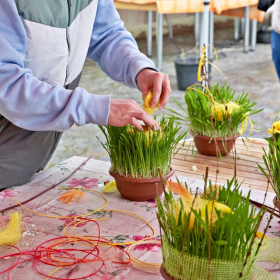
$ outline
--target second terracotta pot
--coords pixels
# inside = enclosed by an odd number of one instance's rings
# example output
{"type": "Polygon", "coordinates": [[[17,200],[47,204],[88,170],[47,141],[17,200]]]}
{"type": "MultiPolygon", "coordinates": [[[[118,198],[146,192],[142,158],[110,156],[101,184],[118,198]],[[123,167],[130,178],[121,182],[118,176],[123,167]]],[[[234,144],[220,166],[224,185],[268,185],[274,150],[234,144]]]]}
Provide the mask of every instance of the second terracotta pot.
{"type": "Polygon", "coordinates": [[[221,155],[227,155],[232,149],[236,140],[240,135],[240,134],[234,135],[236,136],[224,137],[216,137],[211,139],[211,137],[200,135],[195,135],[192,133],[190,133],[194,136],[194,140],[195,146],[200,154],[206,155],[215,156],[217,155],[216,148],[215,140],[216,140],[217,146],[219,150],[221,155]]]}
{"type": "MultiPolygon", "coordinates": [[[[147,179],[141,179],[131,178],[119,175],[115,173],[110,170],[109,172],[111,176],[115,179],[118,190],[123,197],[130,200],[135,201],[143,202],[144,201],[155,199],[157,195],[156,182],[158,185],[158,194],[161,195],[164,189],[163,188],[167,185],[165,181],[163,187],[160,177],[147,179]]],[[[171,171],[163,177],[165,177],[167,181],[174,173],[173,169],[171,167],[171,171]]]]}

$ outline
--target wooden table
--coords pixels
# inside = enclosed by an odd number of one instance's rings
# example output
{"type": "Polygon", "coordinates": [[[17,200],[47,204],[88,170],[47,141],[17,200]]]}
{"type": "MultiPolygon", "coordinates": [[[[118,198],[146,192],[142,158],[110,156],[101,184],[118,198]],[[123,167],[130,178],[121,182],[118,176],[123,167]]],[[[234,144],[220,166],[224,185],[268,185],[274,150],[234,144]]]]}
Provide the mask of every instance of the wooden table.
{"type": "MultiPolygon", "coordinates": [[[[98,208],[104,203],[102,198],[90,190],[101,192],[104,186],[104,182],[112,179],[108,172],[111,163],[91,159],[84,166],[68,179],[61,183],[60,182],[71,174],[87,159],[82,157],[73,157],[57,165],[38,174],[33,181],[25,185],[13,188],[0,192],[0,210],[15,204],[14,198],[21,202],[41,192],[58,183],[58,185],[32,201],[28,202],[25,206],[34,211],[42,214],[56,216],[57,218],[41,216],[20,207],[0,214],[0,219],[6,218],[9,212],[21,211],[23,216],[22,238],[16,246],[22,250],[33,250],[41,243],[55,238],[64,236],[63,229],[70,222],[74,220],[73,216],[83,214],[98,208]],[[79,202],[73,201],[66,204],[58,199],[63,192],[62,187],[77,188],[82,187],[86,189],[85,194],[79,202]],[[60,217],[67,216],[67,220],[60,217]]],[[[101,236],[108,238],[115,242],[124,242],[136,240],[152,234],[150,228],[142,221],[134,216],[112,211],[111,209],[127,211],[143,218],[154,227],[156,234],[156,239],[160,240],[158,224],[156,217],[156,201],[135,202],[124,199],[118,193],[104,194],[109,203],[105,208],[106,212],[97,212],[87,217],[93,219],[105,218],[108,220],[99,220],[101,236]]],[[[89,278],[82,278],[86,280],[122,280],[126,279],[143,280],[160,280],[164,279],[158,274],[153,274],[130,267],[123,271],[124,264],[106,261],[107,274],[102,267],[102,272],[89,278]]],[[[131,254],[149,262],[162,263],[160,245],[150,246],[139,245],[131,254]]],[[[34,271],[32,260],[16,267],[9,276],[11,280],[25,279],[36,280],[47,279],[34,271]]],[[[181,171],[175,165],[176,174],[181,181],[187,182],[190,188],[194,191],[198,188],[203,191],[204,181],[195,178],[198,173],[189,172],[190,167],[186,167],[186,172],[181,171]]],[[[76,228],[76,233],[81,236],[98,234],[96,224],[86,222],[76,228]]],[[[80,264],[79,269],[72,277],[82,277],[96,270],[100,263],[80,264]]],[[[0,272],[12,266],[16,261],[18,257],[12,257],[5,260],[0,259],[0,272]]],[[[275,238],[279,232],[279,225],[277,219],[273,219],[272,225],[267,236],[275,238]]],[[[52,276],[66,278],[74,267],[66,267],[55,272],[52,276]]],[[[0,257],[17,252],[17,250],[8,246],[0,246],[0,257]]],[[[39,270],[44,271],[47,275],[56,269],[39,262],[39,270]]],[[[255,200],[263,201],[264,191],[254,190],[253,196],[255,200]]],[[[120,250],[113,261],[123,262],[123,255],[120,250]]],[[[7,280],[7,273],[0,275],[0,280],[7,280]]],[[[270,272],[273,274],[280,279],[279,270],[270,272]]],[[[74,243],[69,247],[77,249],[81,245],[74,243]]],[[[271,202],[274,193],[269,193],[267,200],[271,202]]],[[[275,264],[268,263],[266,268],[271,268],[275,264]]],[[[71,233],[73,226],[69,226],[67,232],[71,233]]],[[[244,192],[249,191],[249,189],[244,188],[244,192]]],[[[109,250],[103,247],[99,250],[109,250]]],[[[177,159],[172,159],[174,164],[177,159]]],[[[260,228],[263,230],[265,224],[260,228]]],[[[192,159],[188,156],[188,161],[192,159]]],[[[265,216],[264,221],[268,221],[265,216]]],[[[176,180],[175,176],[171,179],[176,180]]]]}
{"type": "MultiPolygon", "coordinates": [[[[209,177],[214,183],[216,180],[216,170],[219,169],[217,183],[225,184],[227,180],[231,180],[234,175],[234,170],[233,157],[232,153],[222,158],[222,160],[214,156],[205,156],[198,153],[195,147],[192,155],[193,140],[191,139],[186,141],[185,145],[172,160],[172,166],[175,170],[177,174],[189,177],[201,179],[207,167],[209,168],[209,177]],[[188,150],[189,144],[192,147],[188,150]]],[[[243,187],[261,191],[265,191],[267,187],[267,179],[258,168],[257,164],[259,164],[266,170],[262,159],[263,153],[263,146],[268,151],[268,145],[266,141],[262,139],[244,139],[238,138],[236,142],[236,151],[237,155],[236,166],[236,173],[238,181],[240,182],[244,181],[242,185],[243,187]]],[[[273,189],[269,185],[269,191],[273,193],[273,189]]]]}

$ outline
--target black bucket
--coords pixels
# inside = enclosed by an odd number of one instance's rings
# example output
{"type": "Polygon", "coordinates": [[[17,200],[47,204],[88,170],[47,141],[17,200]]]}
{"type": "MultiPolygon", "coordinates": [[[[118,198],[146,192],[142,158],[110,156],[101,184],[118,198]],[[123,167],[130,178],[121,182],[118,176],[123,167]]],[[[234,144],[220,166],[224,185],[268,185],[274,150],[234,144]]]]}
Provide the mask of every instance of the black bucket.
{"type": "Polygon", "coordinates": [[[174,60],[176,70],[177,80],[178,89],[181,90],[186,90],[186,88],[196,83],[198,83],[197,76],[199,61],[194,58],[187,58],[183,60],[181,58],[174,60]]]}

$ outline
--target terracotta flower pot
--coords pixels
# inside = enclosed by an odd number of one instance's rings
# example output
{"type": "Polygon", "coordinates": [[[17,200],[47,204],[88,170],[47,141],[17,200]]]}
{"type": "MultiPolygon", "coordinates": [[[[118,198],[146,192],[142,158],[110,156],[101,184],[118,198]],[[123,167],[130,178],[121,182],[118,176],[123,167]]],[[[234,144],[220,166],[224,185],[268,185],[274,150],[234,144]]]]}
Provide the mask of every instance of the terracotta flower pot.
{"type": "MultiPolygon", "coordinates": [[[[110,170],[109,169],[109,174],[115,179],[118,190],[123,197],[130,200],[135,201],[143,202],[144,201],[155,199],[157,195],[156,183],[158,183],[158,193],[160,196],[163,192],[163,187],[167,185],[164,181],[164,186],[162,186],[161,177],[147,179],[143,179],[131,178],[119,175],[110,170]]],[[[171,171],[165,176],[166,180],[167,180],[175,173],[171,167],[171,171]]]]}
{"type": "Polygon", "coordinates": [[[275,196],[273,200],[273,204],[276,205],[276,209],[277,207],[280,213],[280,202],[277,198],[277,196],[275,196]]]}
{"type": "MultiPolygon", "coordinates": [[[[199,135],[198,134],[194,136],[194,133],[190,132],[194,137],[194,142],[197,149],[199,153],[204,155],[217,156],[216,149],[215,139],[207,136],[199,135]]],[[[227,155],[232,149],[236,140],[240,135],[241,134],[236,134],[238,135],[227,137],[215,137],[217,144],[219,150],[221,155],[227,155]]]]}

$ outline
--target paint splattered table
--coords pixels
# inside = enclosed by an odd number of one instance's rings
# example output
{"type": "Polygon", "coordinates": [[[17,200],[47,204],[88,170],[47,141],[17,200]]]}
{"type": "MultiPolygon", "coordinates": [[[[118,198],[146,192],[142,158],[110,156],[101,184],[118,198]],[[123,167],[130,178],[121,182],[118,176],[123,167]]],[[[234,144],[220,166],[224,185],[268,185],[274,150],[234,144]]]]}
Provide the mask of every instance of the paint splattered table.
{"type": "MultiPolygon", "coordinates": [[[[41,243],[55,238],[64,236],[63,228],[73,222],[67,229],[68,234],[73,234],[73,228],[78,236],[97,235],[97,225],[86,220],[75,225],[75,216],[91,212],[104,204],[103,198],[92,190],[102,192],[104,182],[111,179],[108,170],[111,163],[95,160],[89,160],[83,167],[67,180],[32,201],[25,204],[27,208],[38,213],[56,217],[56,218],[41,216],[21,207],[16,208],[1,214],[1,219],[6,218],[9,212],[21,211],[23,216],[22,238],[17,245],[21,251],[32,251],[41,243]],[[78,202],[74,201],[66,204],[59,200],[59,196],[66,188],[85,188],[85,194],[78,202]]],[[[105,237],[115,243],[130,242],[152,234],[151,230],[145,222],[135,216],[113,211],[118,210],[126,211],[140,216],[150,223],[155,230],[155,239],[159,239],[159,230],[156,218],[156,201],[138,202],[133,202],[122,198],[118,192],[110,194],[104,194],[108,201],[104,211],[98,211],[88,217],[92,219],[102,219],[98,221],[100,226],[101,236],[105,237]]],[[[37,175],[34,181],[23,186],[13,188],[0,192],[0,210],[15,204],[14,198],[21,202],[43,191],[66,178],[86,160],[81,157],[73,157],[37,175]]],[[[100,262],[79,265],[77,271],[74,276],[86,280],[102,279],[109,280],[120,280],[125,279],[146,280],[162,279],[160,275],[144,272],[131,267],[124,270],[125,264],[115,262],[123,262],[123,252],[119,250],[113,261],[106,261],[106,275],[104,265],[98,274],[90,277],[85,277],[96,270],[100,266],[100,262]]],[[[10,279],[15,280],[28,279],[33,280],[48,279],[36,272],[33,266],[35,262],[31,260],[17,265],[10,275],[10,279]]],[[[161,253],[159,245],[148,244],[136,246],[131,254],[148,262],[161,263],[161,253]]],[[[179,179],[188,183],[190,188],[194,189],[198,188],[203,189],[203,180],[179,176],[179,179]]],[[[52,276],[66,279],[73,272],[73,268],[67,267],[56,271],[52,276]]],[[[0,260],[0,271],[9,268],[17,261],[14,257],[0,260]]],[[[47,275],[56,269],[39,262],[35,265],[39,271],[47,275]]],[[[275,218],[272,224],[269,235],[274,237],[279,234],[280,226],[275,218]]],[[[0,246],[0,257],[17,252],[16,250],[7,246],[0,246]]],[[[0,280],[7,279],[7,273],[0,275],[0,280]]],[[[79,244],[68,244],[76,250],[79,244]]],[[[264,194],[259,191],[255,196],[260,198],[264,194]]],[[[273,275],[280,275],[277,271],[273,271],[273,275]]],[[[268,194],[268,200],[274,195],[268,194]]],[[[273,264],[269,264],[270,269],[273,264]]]]}

